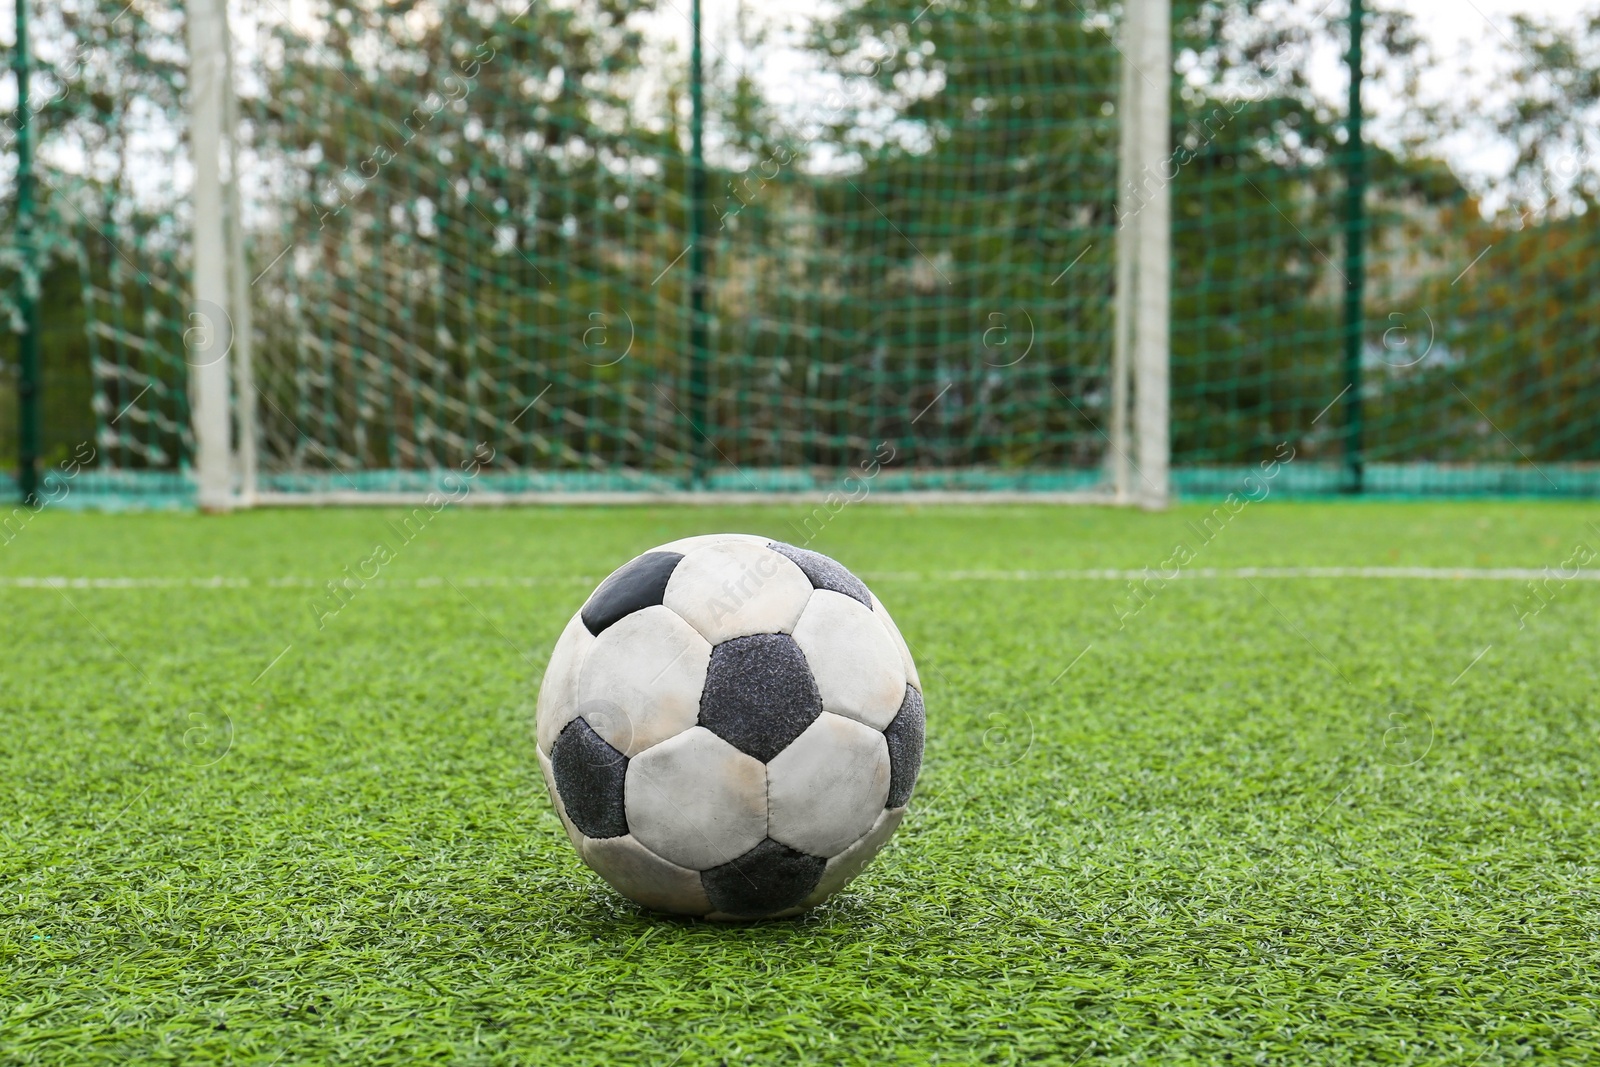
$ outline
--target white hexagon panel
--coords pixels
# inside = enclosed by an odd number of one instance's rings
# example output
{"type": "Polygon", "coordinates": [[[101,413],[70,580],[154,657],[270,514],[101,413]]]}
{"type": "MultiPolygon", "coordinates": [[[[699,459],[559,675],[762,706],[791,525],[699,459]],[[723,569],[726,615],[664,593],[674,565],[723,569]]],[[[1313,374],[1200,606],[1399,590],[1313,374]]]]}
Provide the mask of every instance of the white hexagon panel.
{"type": "Polygon", "coordinates": [[[626,774],[626,810],[628,826],[639,841],[662,858],[699,871],[734,860],[765,838],[767,821],[765,771],[761,764],[704,728],[696,727],[632,759],[626,774]]]}
{"type": "Polygon", "coordinates": [[[851,571],[820,553],[752,535],[716,534],[681,539],[640,555],[613,573],[590,596],[556,643],[537,702],[539,760],[558,812],[584,861],[621,894],[650,909],[734,921],[796,914],[820,903],[861,871],[898,826],[920,770],[925,730],[923,695],[909,651],[883,606],[851,571]]]}
{"type": "Polygon", "coordinates": [[[881,731],[893,720],[903,701],[908,681],[900,651],[880,618],[868,606],[846,595],[819,589],[811,598],[794,629],[794,638],[811,666],[826,711],[855,719],[881,731]]]}
{"type": "Polygon", "coordinates": [[[537,738],[539,751],[547,757],[558,733],[576,713],[577,702],[575,697],[578,671],[596,638],[585,626],[580,617],[575,615],[569,622],[557,641],[541,683],[536,708],[537,738]]]}
{"type": "Polygon", "coordinates": [[[663,603],[689,622],[713,645],[736,637],[791,631],[812,594],[812,585],[800,568],[782,555],[760,544],[729,541],[692,549],[681,561],[666,586],[663,603]]]}
{"type": "Polygon", "coordinates": [[[574,688],[575,707],[591,709],[584,714],[591,726],[608,744],[631,757],[694,726],[713,648],[697,632],[670,609],[657,605],[635,611],[604,630],[588,649],[574,688]]]}
{"type": "Polygon", "coordinates": [[[885,808],[891,780],[889,752],[883,733],[853,720],[825,711],[810,727],[767,764],[768,818],[767,835],[783,844],[812,855],[830,857],[840,853],[868,831],[885,808]]]}

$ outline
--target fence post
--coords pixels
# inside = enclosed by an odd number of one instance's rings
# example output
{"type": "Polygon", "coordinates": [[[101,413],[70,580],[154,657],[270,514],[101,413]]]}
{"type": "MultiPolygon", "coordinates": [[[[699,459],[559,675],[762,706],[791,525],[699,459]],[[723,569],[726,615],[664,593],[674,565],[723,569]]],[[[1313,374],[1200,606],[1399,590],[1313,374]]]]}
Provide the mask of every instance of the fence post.
{"type": "Polygon", "coordinates": [[[1170,199],[1173,161],[1170,142],[1171,48],[1170,0],[1140,0],[1143,5],[1137,54],[1138,74],[1149,81],[1138,94],[1138,172],[1150,195],[1136,217],[1136,319],[1134,343],[1135,414],[1139,474],[1137,495],[1141,506],[1154,511],[1168,506],[1169,492],[1170,434],[1170,276],[1171,268],[1170,199]]]}
{"type": "Polygon", "coordinates": [[[28,45],[27,0],[15,0],[15,45],[13,63],[17,84],[17,142],[18,150],[16,237],[21,260],[18,304],[24,330],[18,339],[19,353],[18,399],[19,407],[19,460],[18,483],[23,504],[37,507],[39,483],[39,320],[40,274],[36,255],[33,212],[34,183],[29,92],[30,55],[28,45]]]}
{"type": "Polygon", "coordinates": [[[224,113],[224,26],[221,0],[190,0],[188,7],[188,34],[190,70],[191,148],[193,155],[193,301],[185,337],[189,350],[193,426],[199,507],[205,511],[226,511],[233,505],[228,353],[231,349],[233,325],[227,309],[229,300],[224,201],[221,166],[224,113]]]}
{"type": "Polygon", "coordinates": [[[1347,62],[1349,81],[1347,117],[1345,229],[1344,375],[1345,379],[1344,434],[1345,492],[1362,493],[1364,480],[1363,445],[1362,369],[1361,365],[1364,318],[1365,265],[1364,261],[1366,168],[1362,129],[1362,66],[1363,0],[1350,0],[1347,62]]]}
{"type": "Polygon", "coordinates": [[[709,394],[706,313],[706,290],[704,242],[705,168],[703,154],[703,69],[701,1],[691,0],[691,155],[689,173],[689,193],[690,351],[691,364],[690,387],[690,418],[694,464],[691,483],[693,488],[702,488],[708,463],[710,439],[707,416],[709,394]]]}

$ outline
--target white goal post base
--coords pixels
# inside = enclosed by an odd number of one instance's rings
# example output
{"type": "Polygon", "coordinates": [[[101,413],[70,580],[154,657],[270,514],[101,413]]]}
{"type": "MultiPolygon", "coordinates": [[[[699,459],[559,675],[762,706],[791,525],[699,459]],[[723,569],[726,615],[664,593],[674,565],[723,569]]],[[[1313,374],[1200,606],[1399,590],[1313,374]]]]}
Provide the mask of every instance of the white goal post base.
{"type": "Polygon", "coordinates": [[[377,507],[423,507],[447,501],[447,506],[490,507],[528,505],[693,505],[706,506],[823,504],[844,502],[837,510],[856,504],[949,505],[1027,504],[1119,506],[1111,491],[1053,492],[963,491],[904,491],[870,494],[853,500],[836,492],[749,492],[681,491],[515,492],[473,491],[455,500],[436,493],[339,491],[312,493],[257,492],[252,503],[260,507],[372,506],[377,507]]]}

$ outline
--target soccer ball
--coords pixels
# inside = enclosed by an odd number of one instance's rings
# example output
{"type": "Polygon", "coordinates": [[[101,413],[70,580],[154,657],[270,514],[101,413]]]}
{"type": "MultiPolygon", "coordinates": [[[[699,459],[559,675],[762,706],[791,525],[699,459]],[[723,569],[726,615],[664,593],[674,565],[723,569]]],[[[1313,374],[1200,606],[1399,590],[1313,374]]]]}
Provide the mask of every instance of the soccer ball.
{"type": "Polygon", "coordinates": [[[820,903],[861,872],[901,822],[921,764],[925,717],[920,684],[910,652],[886,610],[857,577],[825,555],[761,537],[729,534],[687,538],[647,551],[610,574],[572,619],[555,645],[537,700],[537,748],[551,799],[583,861],[623,895],[652,910],[720,919],[751,919],[795,915],[820,903]]]}

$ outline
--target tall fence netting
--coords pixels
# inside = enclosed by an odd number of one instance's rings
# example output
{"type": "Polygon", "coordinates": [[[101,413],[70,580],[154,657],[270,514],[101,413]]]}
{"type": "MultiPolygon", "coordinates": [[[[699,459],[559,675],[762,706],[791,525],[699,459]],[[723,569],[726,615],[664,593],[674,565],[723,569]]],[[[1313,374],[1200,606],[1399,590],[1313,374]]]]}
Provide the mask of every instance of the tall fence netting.
{"type": "MultiPolygon", "coordinates": [[[[486,476],[502,489],[815,489],[883,455],[881,487],[1076,491],[1103,484],[1108,460],[1119,192],[1119,5],[1043,0],[919,3],[845,0],[803,17],[708,2],[699,87],[691,79],[686,6],[308,0],[229,6],[234,132],[229,155],[249,314],[237,316],[254,365],[259,486],[272,492],[375,491],[419,487],[484,443],[496,452],[486,476]],[[697,90],[703,118],[703,187],[696,197],[692,131],[697,90]]],[[[1174,72],[1137,72],[1172,92],[1172,160],[1128,201],[1166,184],[1172,197],[1171,441],[1178,492],[1229,492],[1246,469],[1293,449],[1280,488],[1321,493],[1361,489],[1395,494],[1600,491],[1597,236],[1582,112],[1567,129],[1542,110],[1515,196],[1491,212],[1482,189],[1441,162],[1446,127],[1389,128],[1354,155],[1344,101],[1313,76],[1318,62],[1348,49],[1344,5],[1179,1],[1173,6],[1174,72]],[[1350,183],[1361,185],[1360,246],[1351,248],[1350,183]],[[1353,269],[1365,285],[1355,326],[1346,307],[1353,269]]],[[[49,449],[94,440],[104,492],[184,494],[191,456],[184,335],[203,326],[190,303],[185,14],[177,3],[65,0],[35,15],[34,123],[40,146],[49,449]]],[[[1369,73],[1426,68],[1403,20],[1379,10],[1366,20],[1369,73]]]]}

